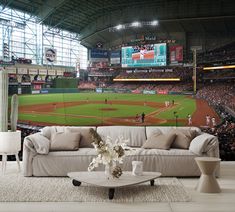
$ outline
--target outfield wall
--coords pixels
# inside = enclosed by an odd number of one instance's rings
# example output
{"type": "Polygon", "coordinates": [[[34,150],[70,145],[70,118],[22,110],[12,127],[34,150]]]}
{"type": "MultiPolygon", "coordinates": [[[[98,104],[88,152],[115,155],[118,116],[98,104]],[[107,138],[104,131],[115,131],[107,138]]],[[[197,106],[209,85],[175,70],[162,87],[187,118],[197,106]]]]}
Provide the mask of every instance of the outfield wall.
{"type": "Polygon", "coordinates": [[[120,88],[105,88],[87,89],[69,88],[44,88],[40,90],[32,90],[32,94],[36,94],[59,93],[80,93],[89,92],[94,93],[92,92],[101,93],[125,93],[144,94],[148,94],[152,95],[157,94],[162,94],[169,95],[167,94],[174,95],[193,95],[193,93],[192,91],[174,92],[171,91],[167,92],[158,92],[155,90],[145,90],[147,89],[141,90],[135,90],[120,88]]]}
{"type": "Polygon", "coordinates": [[[36,91],[40,91],[38,92],[42,94],[53,93],[78,93],[79,91],[79,89],[75,88],[43,88],[45,89],[38,90],[36,91]]]}

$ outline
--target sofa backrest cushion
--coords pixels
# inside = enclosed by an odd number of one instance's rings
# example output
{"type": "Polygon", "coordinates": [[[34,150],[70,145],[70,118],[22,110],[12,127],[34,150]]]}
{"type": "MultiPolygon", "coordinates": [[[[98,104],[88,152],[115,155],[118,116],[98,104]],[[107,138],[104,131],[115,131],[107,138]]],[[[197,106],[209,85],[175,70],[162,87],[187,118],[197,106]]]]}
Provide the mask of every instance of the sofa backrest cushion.
{"type": "Polygon", "coordinates": [[[53,151],[74,151],[79,149],[79,144],[81,136],[81,134],[80,133],[62,132],[57,132],[53,134],[52,133],[50,145],[50,150],[53,151]]]}
{"type": "Polygon", "coordinates": [[[81,134],[80,145],[79,143],[79,148],[93,148],[93,145],[91,144],[92,140],[89,131],[90,128],[96,129],[96,127],[88,127],[90,126],[84,127],[77,127],[59,126],[49,126],[41,129],[42,134],[50,140],[52,135],[56,133],[57,132],[64,132],[68,131],[72,132],[76,132],[81,134]]]}
{"type": "Polygon", "coordinates": [[[94,146],[92,144],[92,138],[90,132],[89,133],[90,128],[92,128],[96,130],[96,128],[94,127],[67,127],[65,130],[65,132],[76,132],[81,134],[80,145],[79,143],[79,148],[94,148],[94,146]]]}
{"type": "Polygon", "coordinates": [[[142,147],[146,149],[162,149],[169,150],[171,146],[175,139],[176,135],[175,133],[161,134],[163,133],[157,133],[155,134],[154,134],[146,140],[142,147]]]}
{"type": "Polygon", "coordinates": [[[197,133],[198,136],[201,132],[201,130],[199,128],[195,127],[173,127],[169,126],[165,127],[155,126],[147,126],[146,129],[146,133],[147,139],[153,134],[160,131],[160,132],[164,134],[170,132],[170,130],[175,129],[188,129],[195,130],[197,133]]]}
{"type": "Polygon", "coordinates": [[[173,142],[171,147],[173,148],[188,149],[192,140],[196,137],[196,132],[195,130],[187,129],[173,129],[169,132],[172,133],[176,134],[176,136],[174,142],[173,142]]]}
{"type": "Polygon", "coordinates": [[[129,143],[126,145],[133,147],[141,147],[146,140],[145,129],[145,127],[126,126],[100,126],[102,127],[97,127],[97,133],[101,136],[104,141],[106,140],[107,136],[111,137],[111,138],[113,142],[121,136],[122,138],[126,140],[129,139],[129,143]]]}

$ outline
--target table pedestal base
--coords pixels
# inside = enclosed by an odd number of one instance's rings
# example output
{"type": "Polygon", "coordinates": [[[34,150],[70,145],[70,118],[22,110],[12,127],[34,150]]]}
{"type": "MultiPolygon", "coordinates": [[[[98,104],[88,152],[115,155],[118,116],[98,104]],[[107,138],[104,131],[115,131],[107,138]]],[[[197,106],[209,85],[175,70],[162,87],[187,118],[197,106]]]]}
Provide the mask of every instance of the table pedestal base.
{"type": "Polygon", "coordinates": [[[200,178],[196,189],[198,192],[207,193],[220,193],[221,191],[221,190],[217,181],[213,175],[206,175],[202,174],[200,178]]]}

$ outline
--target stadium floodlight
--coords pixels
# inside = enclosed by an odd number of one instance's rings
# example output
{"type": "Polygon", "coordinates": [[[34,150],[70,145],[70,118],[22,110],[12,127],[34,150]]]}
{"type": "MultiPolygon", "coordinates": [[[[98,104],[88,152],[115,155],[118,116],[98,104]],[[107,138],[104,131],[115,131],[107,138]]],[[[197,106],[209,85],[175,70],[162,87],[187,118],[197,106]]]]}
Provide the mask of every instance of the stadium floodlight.
{"type": "Polygon", "coordinates": [[[133,27],[139,27],[141,25],[140,22],[134,22],[130,25],[133,27]]]}
{"type": "Polygon", "coordinates": [[[150,26],[157,26],[159,25],[159,21],[158,20],[155,20],[151,21],[137,21],[130,23],[125,23],[114,26],[109,28],[109,31],[112,32],[113,32],[126,29],[134,27],[150,26]]]}
{"type": "Polygon", "coordinates": [[[153,26],[157,26],[158,25],[158,21],[156,20],[155,20],[151,22],[152,27],[153,26]]]}
{"type": "Polygon", "coordinates": [[[154,81],[160,81],[160,82],[164,81],[168,82],[166,81],[181,81],[180,78],[117,78],[113,79],[113,81],[120,82],[125,81],[127,82],[136,81],[148,82],[151,81],[149,82],[154,81]]]}
{"type": "Polygon", "coordinates": [[[120,24],[116,26],[115,27],[116,30],[122,30],[120,29],[124,28],[124,26],[120,24]]]}
{"type": "Polygon", "coordinates": [[[235,67],[235,65],[224,65],[226,66],[222,66],[208,67],[204,67],[203,70],[211,70],[224,69],[234,69],[235,67]]]}

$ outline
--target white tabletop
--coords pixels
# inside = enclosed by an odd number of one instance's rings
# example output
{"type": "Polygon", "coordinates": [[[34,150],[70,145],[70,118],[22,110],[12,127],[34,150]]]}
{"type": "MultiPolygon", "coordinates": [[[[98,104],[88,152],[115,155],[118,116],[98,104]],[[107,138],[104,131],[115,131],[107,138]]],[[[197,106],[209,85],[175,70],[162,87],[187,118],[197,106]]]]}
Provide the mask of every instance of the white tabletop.
{"type": "Polygon", "coordinates": [[[145,172],[140,176],[136,176],[131,173],[133,172],[124,172],[121,176],[120,178],[115,178],[107,179],[104,172],[101,172],[95,171],[93,172],[72,172],[68,173],[68,176],[73,179],[78,181],[81,182],[97,186],[105,187],[110,188],[114,188],[127,186],[134,185],[153,180],[161,176],[161,173],[157,172],[145,172]]]}

